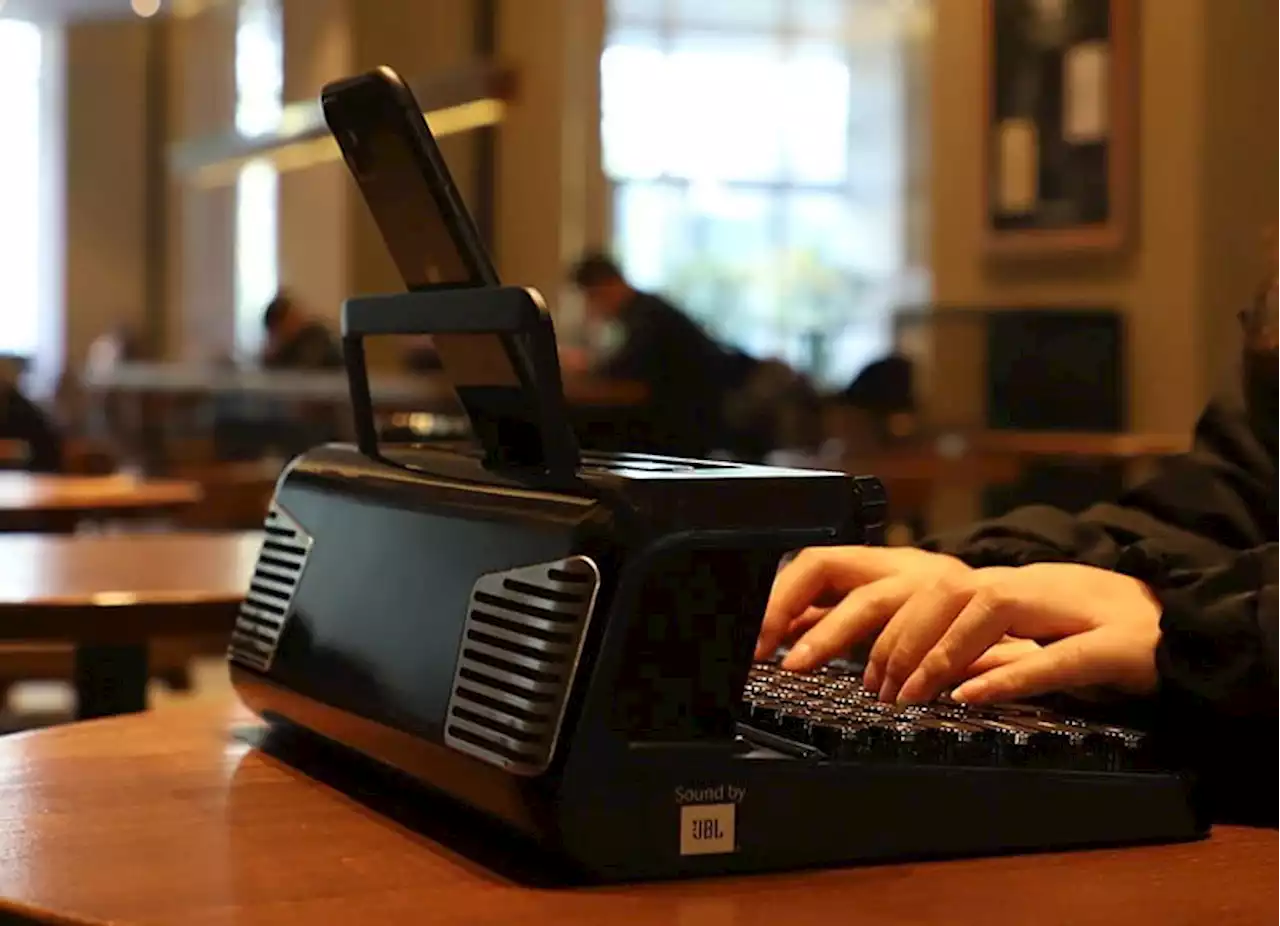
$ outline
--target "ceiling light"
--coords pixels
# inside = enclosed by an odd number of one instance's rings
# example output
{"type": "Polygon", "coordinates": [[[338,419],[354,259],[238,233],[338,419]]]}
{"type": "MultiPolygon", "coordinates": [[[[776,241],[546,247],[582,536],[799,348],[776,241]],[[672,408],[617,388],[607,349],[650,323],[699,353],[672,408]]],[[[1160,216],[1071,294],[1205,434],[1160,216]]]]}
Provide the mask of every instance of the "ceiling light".
{"type": "Polygon", "coordinates": [[[146,18],[154,15],[160,10],[161,0],[131,0],[131,8],[138,16],[146,18]]]}

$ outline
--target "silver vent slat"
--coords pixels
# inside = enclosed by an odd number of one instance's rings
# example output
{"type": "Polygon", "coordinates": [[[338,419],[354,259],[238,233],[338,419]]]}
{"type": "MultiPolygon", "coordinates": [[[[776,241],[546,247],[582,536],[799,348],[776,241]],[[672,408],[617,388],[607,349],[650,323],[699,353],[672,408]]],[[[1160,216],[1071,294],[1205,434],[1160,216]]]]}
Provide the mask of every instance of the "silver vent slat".
{"type": "Polygon", "coordinates": [[[520,714],[544,715],[549,716],[555,714],[555,705],[551,702],[546,702],[530,706],[527,699],[471,680],[462,680],[461,687],[468,703],[480,703],[474,695],[493,700],[500,701],[517,709],[520,714]]]}
{"type": "Polygon", "coordinates": [[[552,759],[584,639],[600,584],[600,572],[594,561],[584,556],[573,557],[484,575],[473,586],[459,650],[445,726],[445,744],[516,774],[535,775],[545,770],[552,759]]]}
{"type": "Polygon", "coordinates": [[[565,643],[533,638],[526,635],[513,632],[504,628],[490,624],[479,624],[473,628],[474,635],[467,638],[479,642],[478,637],[493,638],[546,653],[553,656],[571,653],[572,647],[565,643]]]}
{"type": "Polygon", "coordinates": [[[233,662],[264,672],[270,669],[281,636],[291,611],[294,596],[313,541],[297,522],[273,501],[265,521],[266,536],[252,577],[233,628],[227,656],[233,662]]]}

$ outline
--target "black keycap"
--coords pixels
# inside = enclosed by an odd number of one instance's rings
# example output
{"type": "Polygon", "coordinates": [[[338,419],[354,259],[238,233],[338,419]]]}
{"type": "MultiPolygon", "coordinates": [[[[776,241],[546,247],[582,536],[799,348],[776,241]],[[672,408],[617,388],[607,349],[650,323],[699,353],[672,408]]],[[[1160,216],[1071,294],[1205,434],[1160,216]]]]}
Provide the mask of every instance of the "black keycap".
{"type": "Polygon", "coordinates": [[[762,729],[771,729],[779,716],[781,705],[777,702],[769,702],[757,701],[751,705],[749,716],[750,723],[762,729]]]}

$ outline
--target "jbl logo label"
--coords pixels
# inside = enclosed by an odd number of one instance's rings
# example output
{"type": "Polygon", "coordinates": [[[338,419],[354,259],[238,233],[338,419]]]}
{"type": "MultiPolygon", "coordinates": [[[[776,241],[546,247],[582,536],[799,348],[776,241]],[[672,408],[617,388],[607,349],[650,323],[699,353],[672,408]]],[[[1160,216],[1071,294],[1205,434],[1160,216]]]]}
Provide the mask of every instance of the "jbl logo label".
{"type": "Polygon", "coordinates": [[[713,854],[734,852],[736,846],[735,829],[737,805],[732,803],[719,804],[701,804],[685,805],[680,808],[680,854],[685,855],[713,854]]]}

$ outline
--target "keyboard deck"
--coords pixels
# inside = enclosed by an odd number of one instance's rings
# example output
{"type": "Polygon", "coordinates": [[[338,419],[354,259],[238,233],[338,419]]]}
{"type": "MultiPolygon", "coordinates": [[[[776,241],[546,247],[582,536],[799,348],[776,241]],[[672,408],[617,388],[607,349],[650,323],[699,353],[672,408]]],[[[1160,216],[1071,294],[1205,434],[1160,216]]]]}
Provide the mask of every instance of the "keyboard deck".
{"type": "Polygon", "coordinates": [[[1041,706],[1018,704],[968,706],[944,699],[930,704],[902,706],[878,702],[875,693],[864,689],[859,676],[839,667],[826,667],[810,673],[790,672],[770,663],[754,665],[745,688],[742,722],[747,739],[759,731],[835,760],[996,767],[1044,768],[1131,772],[1149,770],[1143,733],[1127,728],[1068,717],[1041,706]]]}

